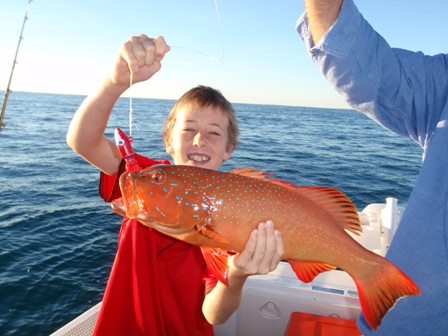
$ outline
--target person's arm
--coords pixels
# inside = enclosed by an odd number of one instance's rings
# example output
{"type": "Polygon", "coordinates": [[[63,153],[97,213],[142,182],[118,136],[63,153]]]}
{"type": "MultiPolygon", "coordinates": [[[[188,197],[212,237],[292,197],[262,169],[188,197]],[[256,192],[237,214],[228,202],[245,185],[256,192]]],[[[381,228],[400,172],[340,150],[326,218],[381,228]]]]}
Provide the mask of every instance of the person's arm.
{"type": "Polygon", "coordinates": [[[206,295],[203,305],[203,312],[208,322],[214,325],[225,323],[240,305],[243,287],[248,276],[258,274],[266,274],[275,269],[283,256],[284,250],[284,242],[279,231],[275,230],[273,221],[268,221],[258,225],[257,229],[252,231],[248,241],[244,250],[230,259],[230,265],[228,278],[229,282],[229,286],[224,285],[219,281],[211,292],[206,295]]]}
{"type": "Polygon", "coordinates": [[[68,129],[66,140],[68,145],[88,162],[107,174],[114,175],[118,170],[121,158],[115,144],[103,135],[112,109],[120,95],[130,86],[130,75],[132,71],[133,83],[144,81],[152,77],[161,67],[161,60],[170,49],[163,37],[150,38],[143,34],[138,36],[134,36],[122,45],[112,70],[95,93],[87,97],[75,114],[68,129]]]}
{"type": "Polygon", "coordinates": [[[343,1],[344,0],[304,0],[306,10],[306,14],[308,19],[310,32],[314,43],[316,45],[319,41],[326,33],[337,18],[339,14],[343,1]]]}
{"type": "MultiPolygon", "coordinates": [[[[313,60],[327,79],[349,104],[354,109],[362,112],[388,129],[398,134],[412,138],[425,148],[440,118],[445,101],[448,78],[445,73],[447,56],[443,54],[428,56],[421,53],[391,47],[383,37],[365,20],[352,0],[344,0],[337,17],[328,30],[315,44],[311,24],[318,12],[306,7],[306,14],[301,16],[296,27],[304,42],[313,60]]],[[[317,5],[325,0],[304,0],[317,5]]]]}

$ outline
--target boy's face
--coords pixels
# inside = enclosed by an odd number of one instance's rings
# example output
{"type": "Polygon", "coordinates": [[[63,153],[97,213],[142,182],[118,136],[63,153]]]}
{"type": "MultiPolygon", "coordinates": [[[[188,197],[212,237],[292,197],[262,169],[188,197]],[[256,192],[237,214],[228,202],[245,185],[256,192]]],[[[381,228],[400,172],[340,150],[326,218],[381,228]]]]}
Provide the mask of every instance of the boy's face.
{"type": "Polygon", "coordinates": [[[219,110],[209,106],[203,109],[194,111],[182,110],[178,111],[176,117],[176,122],[172,130],[171,139],[171,143],[166,146],[166,150],[173,158],[174,164],[181,165],[187,165],[216,170],[220,167],[223,161],[230,158],[231,152],[227,150],[228,132],[228,119],[226,115],[219,110]]]}

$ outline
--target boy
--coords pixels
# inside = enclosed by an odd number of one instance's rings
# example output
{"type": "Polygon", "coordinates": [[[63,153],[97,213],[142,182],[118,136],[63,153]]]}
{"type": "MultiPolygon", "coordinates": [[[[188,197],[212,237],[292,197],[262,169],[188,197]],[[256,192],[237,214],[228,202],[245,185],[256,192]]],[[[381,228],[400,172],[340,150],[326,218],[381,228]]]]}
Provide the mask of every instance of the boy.
{"type": "MultiPolygon", "coordinates": [[[[208,270],[199,248],[164,235],[131,219],[124,218],[120,233],[118,250],[95,329],[95,335],[213,335],[213,324],[224,323],[237,308],[240,302],[243,285],[250,274],[265,274],[275,269],[284,252],[283,239],[270,220],[261,224],[252,232],[244,250],[229,260],[229,286],[222,285],[208,270]]],[[[102,172],[102,180],[109,181],[119,176],[122,159],[115,144],[103,135],[114,103],[129,86],[131,71],[134,84],[148,79],[161,69],[161,61],[170,49],[162,36],[152,39],[143,34],[130,38],[121,48],[113,69],[96,93],[88,97],[76,112],[67,134],[67,142],[72,149],[102,172]]],[[[238,129],[232,106],[218,91],[208,87],[199,86],[189,91],[175,104],[166,122],[164,139],[167,152],[172,156],[175,164],[191,165],[217,170],[224,160],[228,160],[237,144],[238,129]]],[[[159,162],[138,155],[137,160],[143,168],[159,162]]]]}

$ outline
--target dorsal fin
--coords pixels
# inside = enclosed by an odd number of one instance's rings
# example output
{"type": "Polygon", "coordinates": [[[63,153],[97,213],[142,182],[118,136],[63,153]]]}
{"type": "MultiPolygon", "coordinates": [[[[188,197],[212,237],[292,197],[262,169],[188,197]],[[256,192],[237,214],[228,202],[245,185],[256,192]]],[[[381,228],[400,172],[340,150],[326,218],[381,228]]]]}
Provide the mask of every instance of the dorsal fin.
{"type": "Polygon", "coordinates": [[[343,192],[334,188],[317,186],[297,186],[291,183],[279,179],[267,178],[275,175],[271,174],[266,174],[264,170],[255,170],[250,167],[248,168],[237,168],[231,171],[231,173],[253,178],[262,179],[268,182],[292,189],[298,193],[312,201],[323,208],[330,214],[336,218],[341,227],[357,235],[362,231],[361,223],[355,206],[343,192]]]}
{"type": "Polygon", "coordinates": [[[230,171],[230,173],[231,173],[243,176],[261,179],[265,179],[265,178],[270,176],[274,176],[274,174],[269,174],[265,173],[265,170],[254,170],[253,167],[242,168],[241,166],[230,171]]]}
{"type": "Polygon", "coordinates": [[[355,206],[343,192],[334,188],[326,187],[319,187],[303,186],[301,187],[296,187],[297,192],[299,193],[321,207],[335,218],[342,228],[348,230],[358,236],[362,230],[360,219],[355,206]]]}
{"type": "Polygon", "coordinates": [[[229,172],[231,173],[243,176],[264,180],[271,183],[276,184],[293,189],[300,188],[292,183],[283,180],[271,178],[269,178],[276,175],[269,173],[268,172],[267,174],[265,170],[255,170],[251,167],[245,168],[238,167],[229,172]]]}

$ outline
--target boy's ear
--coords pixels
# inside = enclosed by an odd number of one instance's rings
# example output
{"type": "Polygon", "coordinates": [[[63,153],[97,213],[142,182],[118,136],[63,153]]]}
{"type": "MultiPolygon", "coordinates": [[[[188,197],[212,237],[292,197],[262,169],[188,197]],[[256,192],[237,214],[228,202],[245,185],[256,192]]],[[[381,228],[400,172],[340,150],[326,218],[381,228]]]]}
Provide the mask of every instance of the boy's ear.
{"type": "Polygon", "coordinates": [[[231,155],[233,152],[233,147],[229,147],[228,149],[227,147],[225,154],[224,152],[223,161],[226,161],[230,159],[231,155]]]}
{"type": "Polygon", "coordinates": [[[169,155],[173,156],[174,152],[173,147],[170,145],[166,145],[166,151],[169,155]]]}

